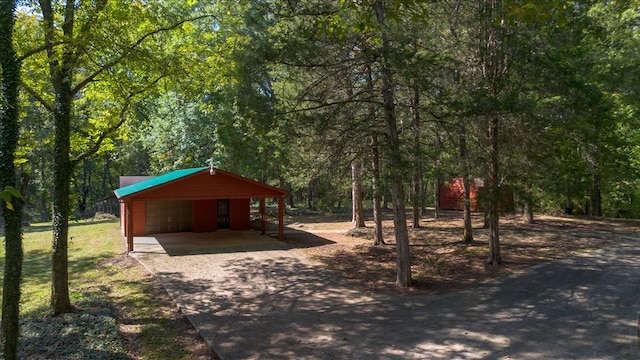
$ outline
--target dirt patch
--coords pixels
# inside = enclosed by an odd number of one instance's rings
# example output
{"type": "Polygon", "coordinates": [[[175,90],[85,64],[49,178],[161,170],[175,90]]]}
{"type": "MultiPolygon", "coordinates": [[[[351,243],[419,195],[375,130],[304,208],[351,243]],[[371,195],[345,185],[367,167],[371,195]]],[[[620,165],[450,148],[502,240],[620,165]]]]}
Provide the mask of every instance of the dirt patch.
{"type": "MultiPolygon", "coordinates": [[[[285,242],[338,273],[349,282],[367,291],[395,293],[424,293],[439,294],[464,288],[496,277],[508,275],[536,264],[573,255],[579,252],[611,246],[634,237],[640,225],[637,221],[622,221],[566,217],[537,216],[535,224],[524,224],[521,216],[511,215],[501,218],[500,227],[501,252],[503,263],[497,267],[485,265],[485,261],[488,256],[488,231],[482,228],[482,217],[474,214],[474,243],[461,243],[463,220],[460,212],[444,212],[437,221],[430,213],[421,220],[423,228],[409,229],[412,266],[413,287],[401,290],[395,286],[396,272],[396,253],[392,222],[388,214],[383,224],[384,237],[387,245],[371,247],[373,224],[368,220],[366,228],[335,233],[323,231],[287,233],[285,242]]],[[[344,228],[342,218],[339,222],[328,215],[324,224],[318,217],[314,218],[313,227],[317,229],[329,229],[331,224],[338,224],[338,228],[344,228]]]]}

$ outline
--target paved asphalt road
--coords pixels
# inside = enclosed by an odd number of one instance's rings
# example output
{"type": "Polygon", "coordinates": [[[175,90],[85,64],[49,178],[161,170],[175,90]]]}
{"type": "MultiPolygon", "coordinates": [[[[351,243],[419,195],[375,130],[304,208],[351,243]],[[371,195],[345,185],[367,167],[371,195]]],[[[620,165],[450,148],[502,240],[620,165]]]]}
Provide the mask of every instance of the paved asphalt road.
{"type": "Polygon", "coordinates": [[[639,328],[640,300],[640,240],[631,240],[611,249],[593,252],[561,261],[539,265],[517,275],[458,292],[437,296],[418,295],[395,297],[367,294],[351,289],[333,274],[294,250],[273,250],[218,253],[204,252],[197,255],[169,256],[162,251],[139,251],[134,254],[147,268],[157,274],[166,288],[209,344],[225,359],[640,359],[639,328]]]}

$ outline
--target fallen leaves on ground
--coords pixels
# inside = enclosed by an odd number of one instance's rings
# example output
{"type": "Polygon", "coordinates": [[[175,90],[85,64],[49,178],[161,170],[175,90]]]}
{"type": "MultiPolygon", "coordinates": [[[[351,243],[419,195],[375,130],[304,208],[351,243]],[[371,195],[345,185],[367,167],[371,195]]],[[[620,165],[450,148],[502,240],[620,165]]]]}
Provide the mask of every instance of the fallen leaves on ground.
{"type": "MultiPolygon", "coordinates": [[[[367,291],[393,293],[444,293],[464,288],[496,277],[508,275],[539,263],[567,257],[583,251],[611,246],[634,237],[633,232],[638,230],[640,223],[626,220],[611,220],[569,217],[538,216],[534,224],[524,224],[521,216],[511,215],[504,216],[500,222],[500,236],[502,264],[496,267],[484,264],[488,254],[488,230],[482,228],[482,217],[475,213],[473,220],[474,242],[466,243],[461,242],[463,221],[461,212],[445,212],[437,219],[426,217],[422,220],[422,228],[409,228],[413,286],[405,289],[396,288],[396,253],[392,222],[388,214],[383,224],[383,232],[387,245],[372,246],[373,226],[371,221],[367,221],[367,228],[345,229],[343,233],[303,232],[287,235],[284,241],[322,263],[349,282],[367,291]]],[[[313,223],[316,228],[327,229],[329,225],[316,218],[313,223]]],[[[325,218],[325,222],[332,223],[331,216],[325,218]]],[[[342,219],[338,223],[340,227],[344,226],[342,219]]]]}

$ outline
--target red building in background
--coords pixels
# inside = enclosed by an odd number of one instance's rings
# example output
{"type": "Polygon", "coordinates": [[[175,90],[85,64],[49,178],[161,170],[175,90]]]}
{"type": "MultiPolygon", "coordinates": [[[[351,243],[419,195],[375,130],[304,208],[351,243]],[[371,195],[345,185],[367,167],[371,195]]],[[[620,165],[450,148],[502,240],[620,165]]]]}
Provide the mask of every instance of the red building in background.
{"type": "MultiPolygon", "coordinates": [[[[461,177],[451,179],[451,181],[440,186],[440,195],[439,208],[445,210],[464,210],[464,190],[463,179],[461,177]]],[[[480,200],[484,190],[484,182],[480,179],[474,179],[470,181],[470,208],[472,212],[482,211],[482,205],[480,200]]],[[[508,212],[514,211],[514,206],[513,191],[508,187],[500,187],[500,210],[508,212]]]]}
{"type": "MultiPolygon", "coordinates": [[[[440,197],[439,208],[445,210],[464,210],[464,191],[463,178],[452,178],[451,181],[440,186],[440,197]]],[[[483,182],[478,179],[470,181],[470,205],[471,211],[480,211],[481,209],[478,204],[478,198],[479,191],[483,186],[483,182]]]]}

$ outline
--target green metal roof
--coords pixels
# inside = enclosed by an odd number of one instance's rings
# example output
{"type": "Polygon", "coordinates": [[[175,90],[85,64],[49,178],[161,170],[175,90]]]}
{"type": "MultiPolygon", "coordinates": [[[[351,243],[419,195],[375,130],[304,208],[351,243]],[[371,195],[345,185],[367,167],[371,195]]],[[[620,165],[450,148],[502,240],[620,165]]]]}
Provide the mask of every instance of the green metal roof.
{"type": "Polygon", "coordinates": [[[120,188],[114,191],[118,199],[152,188],[157,186],[177,180],[207,169],[209,167],[202,167],[198,168],[195,168],[176,170],[153,178],[120,188]]]}

